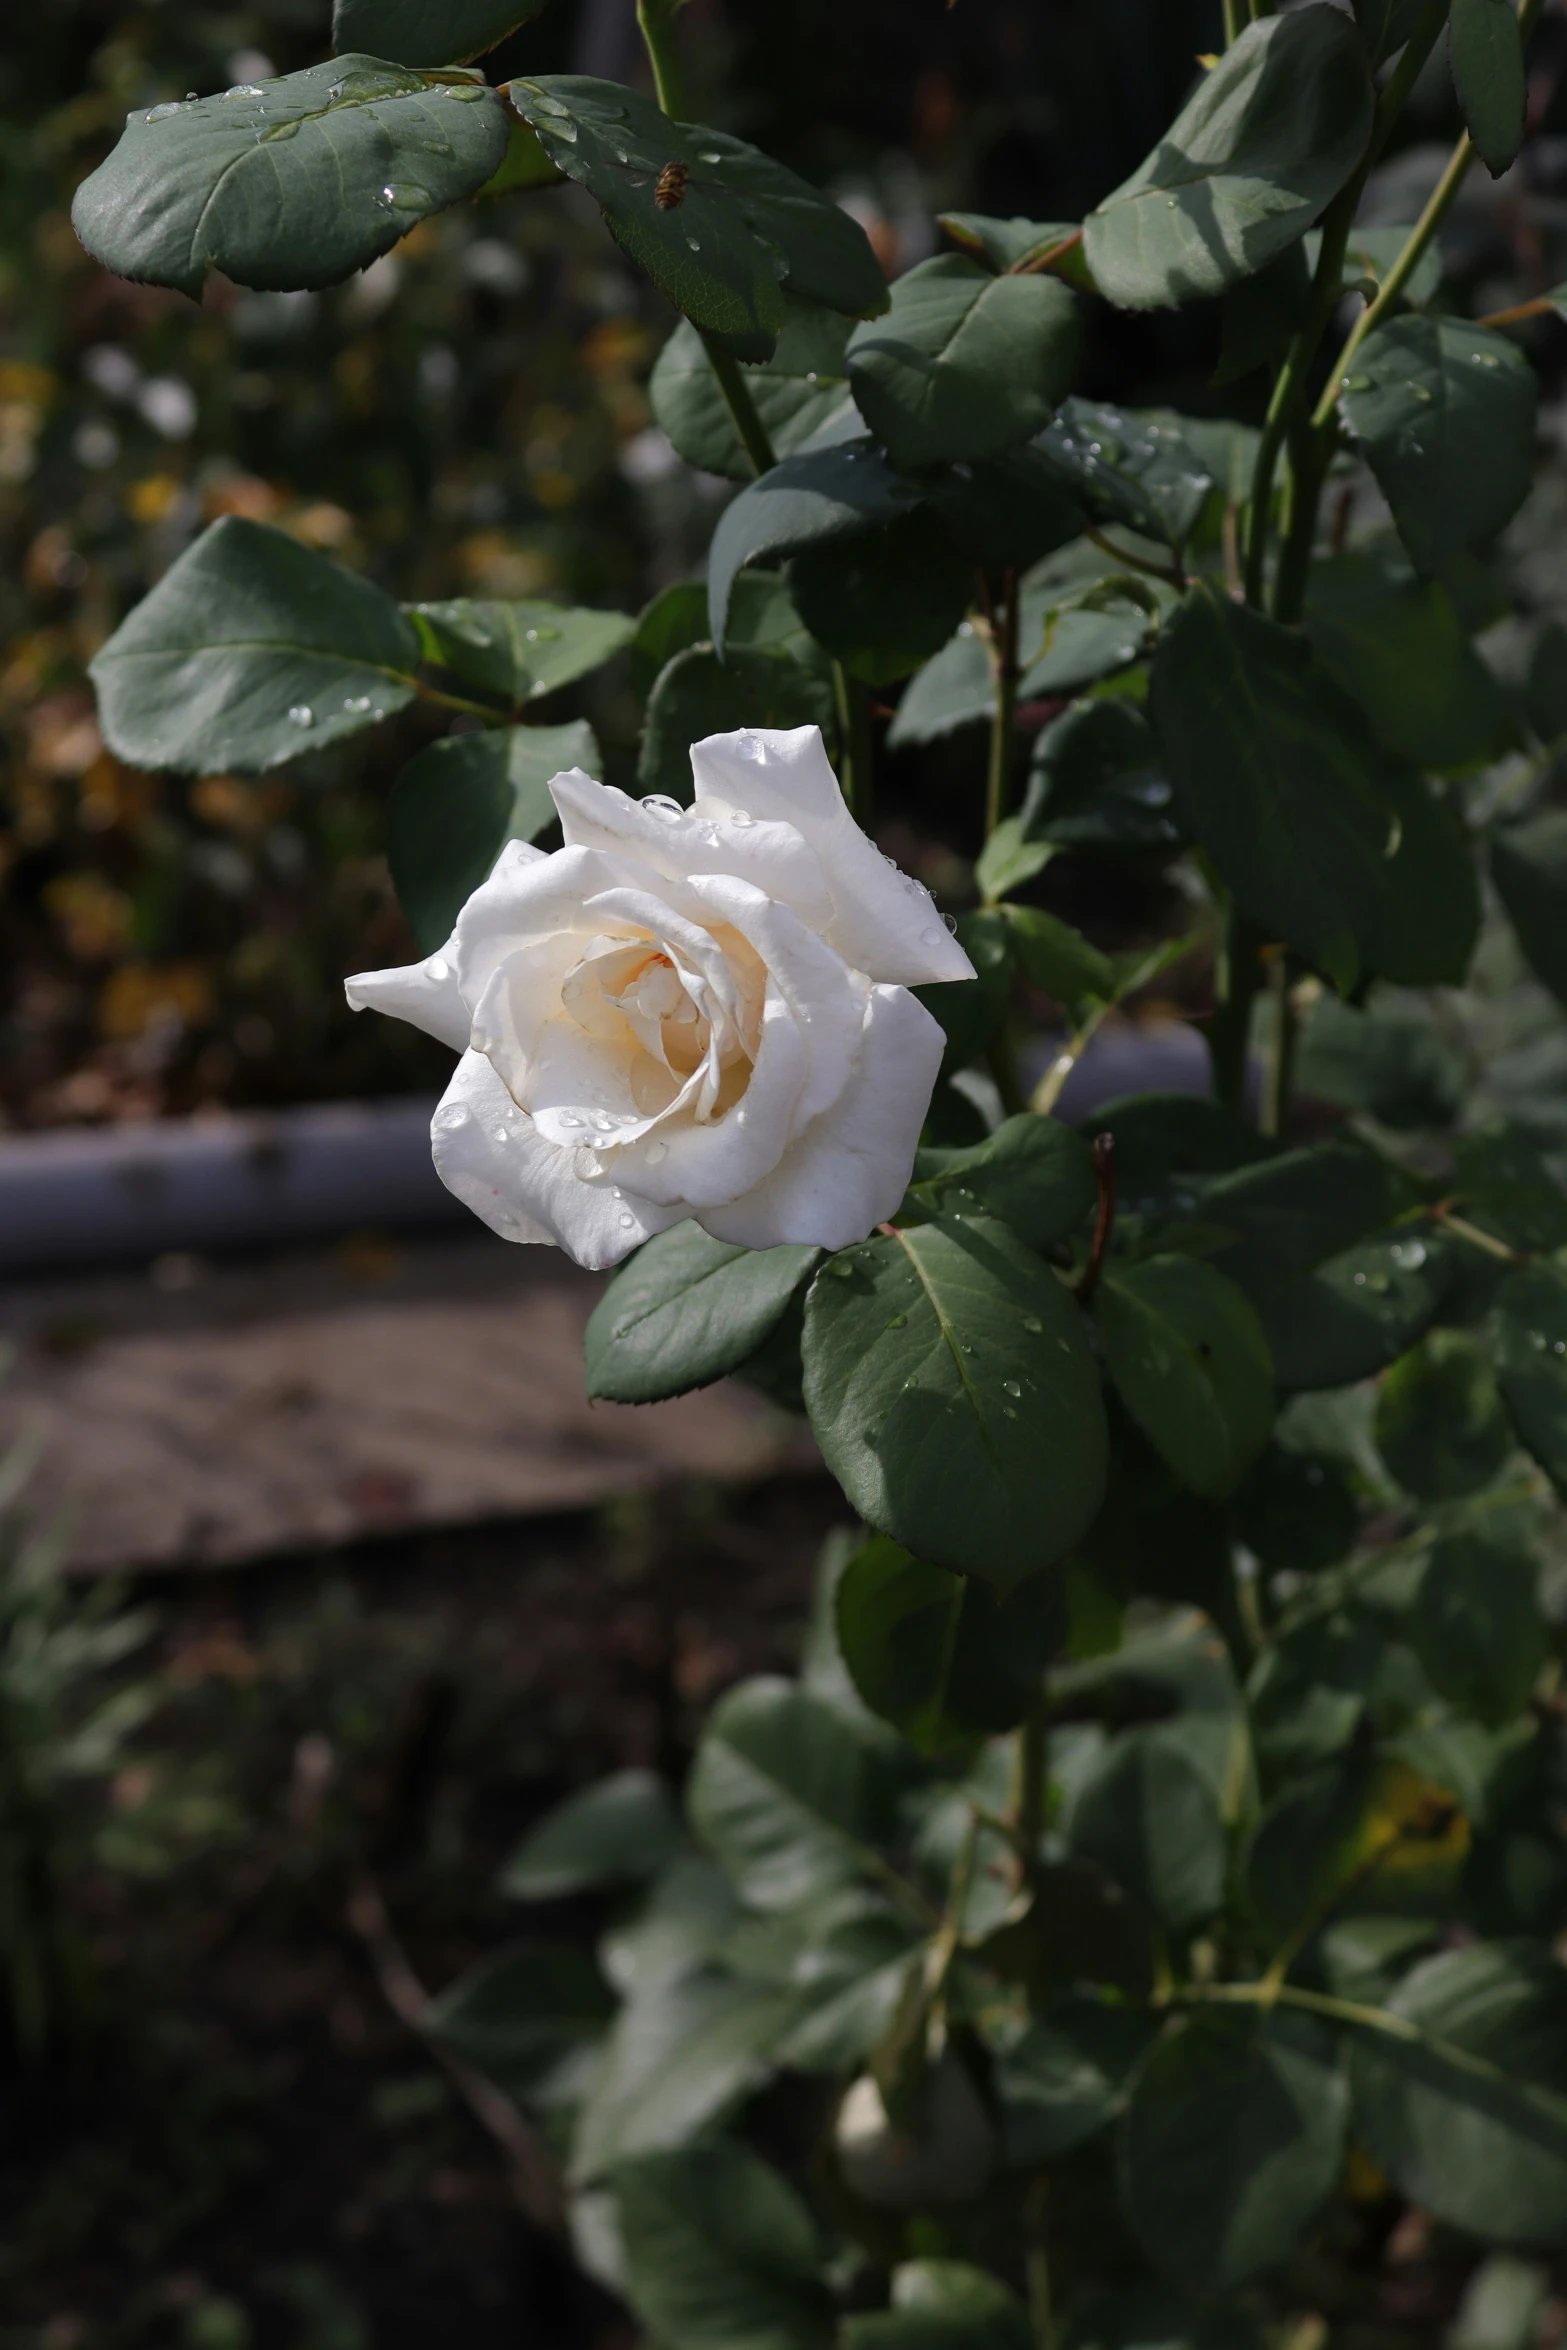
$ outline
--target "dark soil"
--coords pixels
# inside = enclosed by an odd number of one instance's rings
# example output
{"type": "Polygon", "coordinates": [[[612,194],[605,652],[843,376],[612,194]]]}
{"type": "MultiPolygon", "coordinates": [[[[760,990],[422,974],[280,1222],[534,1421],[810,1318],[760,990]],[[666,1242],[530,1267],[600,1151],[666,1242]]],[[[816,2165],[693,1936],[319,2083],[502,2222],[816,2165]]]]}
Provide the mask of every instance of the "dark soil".
{"type": "MultiPolygon", "coordinates": [[[[607,2350],[635,2339],[627,2321],[515,2207],[498,2151],[386,1999],[348,1915],[348,1887],[368,1870],[422,1981],[435,1990],[525,1922],[492,1888],[498,1865],[534,1819],[577,1784],[630,1763],[682,1770],[702,1713],[729,1681],[794,1661],[820,1543],[843,1507],[825,1480],[728,1495],[689,1488],[583,1520],[493,1526],[159,1588],[155,1667],[167,1695],[105,1793],[98,1863],[76,1890],[94,1956],[94,2012],[71,2050],[2,2084],[10,2119],[0,2161],[0,2344],[7,2350],[89,2350],[170,2344],[203,2350],[416,2350],[459,2340],[466,2350],[607,2350]]],[[[530,1912],[526,1930],[591,1938],[597,1916],[586,1903],[530,1912]]]]}

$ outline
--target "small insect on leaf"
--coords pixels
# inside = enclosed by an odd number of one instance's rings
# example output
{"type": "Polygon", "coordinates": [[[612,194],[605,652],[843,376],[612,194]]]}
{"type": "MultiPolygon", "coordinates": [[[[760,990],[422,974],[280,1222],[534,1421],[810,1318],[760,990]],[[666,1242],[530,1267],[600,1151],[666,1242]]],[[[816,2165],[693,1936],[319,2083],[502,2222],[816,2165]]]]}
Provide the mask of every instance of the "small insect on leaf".
{"type": "Polygon", "coordinates": [[[676,160],[667,164],[661,171],[655,187],[655,201],[659,209],[665,211],[677,208],[684,199],[689,181],[689,167],[683,162],[676,160]]]}

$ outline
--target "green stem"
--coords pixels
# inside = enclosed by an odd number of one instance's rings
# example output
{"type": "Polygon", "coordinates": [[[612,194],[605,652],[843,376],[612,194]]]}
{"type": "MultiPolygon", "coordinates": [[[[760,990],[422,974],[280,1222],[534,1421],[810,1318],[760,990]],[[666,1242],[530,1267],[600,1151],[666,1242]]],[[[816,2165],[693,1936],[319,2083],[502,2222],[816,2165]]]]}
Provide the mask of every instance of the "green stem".
{"type": "Polygon", "coordinates": [[[1261,1132],[1272,1139],[1284,1139],[1288,1125],[1289,1104],[1298,1042],[1299,1024],[1292,992],[1290,958],[1280,953],[1270,971],[1270,985],[1274,1000],[1274,1027],[1261,1120],[1261,1132]]]}
{"type": "Polygon", "coordinates": [[[682,0],[671,6],[669,0],[637,0],[637,21],[653,73],[658,104],[665,115],[677,120],[687,118],[683,68],[674,34],[674,17],[682,0]]]}
{"type": "Polygon", "coordinates": [[[1224,26],[1226,46],[1231,46],[1238,38],[1243,27],[1243,12],[1244,0],[1224,0],[1224,26]]]}
{"type": "Polygon", "coordinates": [[[1337,440],[1337,428],[1323,441],[1301,422],[1291,432],[1291,490],[1271,604],[1275,619],[1292,624],[1301,619],[1315,545],[1321,497],[1337,440]]]}
{"type": "Polygon", "coordinates": [[[1248,1106],[1248,1053],[1252,1012],[1260,981],[1259,933],[1231,900],[1226,912],[1224,935],[1218,975],[1219,1004],[1207,1030],[1216,1097],[1220,1103],[1245,1117],[1248,1106]]]}
{"type": "Polygon", "coordinates": [[[1262,606],[1268,531],[1274,476],[1289,430],[1307,396],[1307,379],[1342,293],[1343,268],[1352,226],[1367,181],[1408,96],[1447,19],[1449,0],[1430,0],[1424,17],[1408,43],[1378,102],[1371,137],[1359,167],[1324,217],[1322,247],[1305,319],[1292,340],[1271,399],[1255,461],[1245,549],[1245,584],[1248,602],[1262,606]]]}
{"type": "Polygon", "coordinates": [[[990,643],[995,689],[991,731],[986,810],[986,836],[988,840],[1011,810],[1018,679],[1019,596],[1016,571],[1010,569],[1005,576],[1002,605],[992,624],[990,643]]]}
{"type": "Polygon", "coordinates": [[[479,718],[492,728],[508,724],[508,711],[491,704],[482,704],[448,692],[420,680],[414,680],[414,689],[419,699],[436,707],[479,718]]]}
{"type": "Polygon", "coordinates": [[[703,331],[702,339],[710,365],[741,443],[757,476],[769,471],[779,462],[737,360],[713,335],[703,331]]]}

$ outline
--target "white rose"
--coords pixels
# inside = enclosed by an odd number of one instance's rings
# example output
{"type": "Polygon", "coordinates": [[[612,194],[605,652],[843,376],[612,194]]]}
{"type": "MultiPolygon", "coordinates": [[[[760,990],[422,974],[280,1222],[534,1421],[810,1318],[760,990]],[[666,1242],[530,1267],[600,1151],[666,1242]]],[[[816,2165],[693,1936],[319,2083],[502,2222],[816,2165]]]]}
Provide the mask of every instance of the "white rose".
{"type": "Polygon", "coordinates": [[[908,987],[975,975],[923,889],[888,862],[851,820],[816,728],[717,735],[692,746],[695,805],[632,799],[573,770],[551,782],[566,844],[552,855],[514,841],[464,907],[448,945],[422,963],[349,979],[348,1002],[406,1018],[463,1054],[431,1127],[435,1162],[443,1182],[501,1236],[559,1245],[585,1267],[609,1267],[650,1236],[689,1217],[717,1238],[756,1249],[794,1242],[836,1249],[861,1239],[899,1204],[944,1049],[942,1031],[908,987]]]}

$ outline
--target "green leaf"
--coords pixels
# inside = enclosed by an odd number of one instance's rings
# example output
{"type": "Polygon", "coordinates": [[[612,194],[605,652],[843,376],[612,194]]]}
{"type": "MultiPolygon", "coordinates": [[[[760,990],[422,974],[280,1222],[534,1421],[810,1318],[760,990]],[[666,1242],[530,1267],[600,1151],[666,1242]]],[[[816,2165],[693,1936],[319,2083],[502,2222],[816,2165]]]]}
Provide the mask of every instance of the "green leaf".
{"type": "Polygon", "coordinates": [[[1053,268],[1087,289],[1092,284],[1081,261],[1081,231],[1079,223],[1042,223],[1016,216],[1006,219],[974,213],[956,212],[938,214],[938,225],[961,247],[1002,275],[1038,262],[1043,255],[1071,240],[1078,240],[1053,268]]]}
{"type": "Polygon", "coordinates": [[[1077,1234],[1095,1207],[1097,1183],[1091,1150],[1077,1133],[1056,1121],[1027,1113],[1009,1118],[980,1144],[959,1148],[922,1148],[916,1155],[912,1195],[936,1212],[977,1202],[986,1213],[997,1217],[1034,1248],[1043,1251],[1077,1234]]]}
{"type": "Polygon", "coordinates": [[[984,843],[974,865],[974,878],[986,906],[996,906],[1039,875],[1053,859],[1056,850],[1048,843],[1026,841],[1018,816],[1003,817],[984,843]]]}
{"type": "Polygon", "coordinates": [[[1080,1787],[1064,1823],[1071,1850],[1101,1866],[1146,1912],[1178,1933],[1189,1933],[1222,1907],[1228,1842],[1215,1791],[1176,1731],[1163,1725],[1123,1733],[1111,1740],[1080,1787]]]}
{"type": "Polygon", "coordinates": [[[1033,441],[991,459],[938,470],[927,479],[930,500],[968,558],[992,575],[1012,569],[1022,572],[1079,537],[1084,527],[1084,515],[1039,441],[1033,441]]]}
{"type": "Polygon", "coordinates": [[[983,908],[956,918],[956,936],[975,967],[975,980],[926,984],[913,991],[940,1024],[947,1038],[941,1073],[944,1078],[980,1058],[1007,1006],[1011,991],[1016,943],[1004,914],[997,908],[983,908]]]}
{"type": "Polygon", "coordinates": [[[1129,412],[1074,396],[1062,404],[1060,415],[1034,446],[1095,520],[1121,526],[1177,549],[1185,547],[1215,485],[1212,477],[1184,435],[1180,420],[1165,414],[1129,412]]]}
{"type": "Polygon", "coordinates": [[[742,490],[724,512],[715,531],[709,558],[709,597],[712,641],[723,651],[731,591],[736,575],[744,566],[771,555],[790,555],[838,542],[892,521],[920,502],[920,487],[896,473],[868,442],[858,442],[795,454],[742,490]]]}
{"type": "Polygon", "coordinates": [[[967,609],[972,585],[948,529],[927,507],[904,515],[878,530],[862,533],[841,545],[797,555],[789,566],[789,584],[796,606],[813,637],[854,676],[874,686],[886,686],[910,674],[948,641],[967,609]]]}
{"type": "Polygon", "coordinates": [[[1530,968],[1560,1004],[1567,1002],[1567,810],[1548,810],[1523,822],[1500,829],[1491,836],[1490,873],[1530,968]]]}
{"type": "Polygon", "coordinates": [[[1355,1494],[1344,1466],[1329,1456],[1296,1451],[1271,1443],[1262,1453],[1240,1498],[1239,1531],[1243,1542],[1270,1572],[1315,1573],[1343,1559],[1353,1544],[1360,1514],[1355,1494]]]}
{"type": "Polygon", "coordinates": [[[545,0],[334,0],[332,34],[334,48],[340,51],[364,47],[377,57],[392,58],[406,66],[432,66],[475,58],[498,46],[506,36],[540,12],[545,0]]]}
{"type": "Polygon", "coordinates": [[[1153,672],[1151,710],[1181,816],[1251,917],[1317,964],[1344,990],[1370,970],[1412,985],[1463,978],[1478,927],[1478,894],[1462,831],[1415,775],[1394,768],[1367,743],[1364,723],[1298,636],[1203,585],[1192,591],[1165,626],[1153,672]]]}
{"type": "Polygon", "coordinates": [[[1500,1389],[1518,1435],[1561,1492],[1567,1492],[1567,1272],[1553,1263],[1515,1271],[1504,1283],[1496,1298],[1497,1351],[1496,1366],[1500,1389]]]}
{"type": "Polygon", "coordinates": [[[666,795],[689,806],[693,791],[689,746],[710,734],[751,727],[788,729],[816,724],[830,740],[835,718],[830,672],[825,663],[808,665],[781,650],[733,644],[722,657],[706,643],[678,653],[661,674],[650,699],[637,772],[641,791],[666,795]]]}
{"type": "Polygon", "coordinates": [[[489,874],[508,840],[534,841],[558,819],[548,785],[556,775],[575,768],[601,778],[604,764],[593,730],[584,720],[558,727],[517,727],[445,737],[418,753],[396,780],[388,807],[388,858],[396,892],[423,954],[433,953],[450,938],[462,906],[489,874]]]}
{"type": "Polygon", "coordinates": [[[1133,1417],[1176,1473],[1194,1490],[1211,1498],[1225,1498],[1236,1489],[1271,1432],[1274,1416],[1271,1360],[1262,1329],[1244,1294],[1212,1266],[1190,1255],[1157,1256],[1107,1274],[1096,1299],[1096,1315],[1110,1376],[1133,1417]]]}
{"type": "Polygon", "coordinates": [[[920,1561],[885,1537],[876,1536],[855,1553],[837,1587],[836,1618],[840,1650],[862,1700],[882,1719],[892,1723],[919,1753],[931,1755],[1018,1727],[1041,1690],[1044,1671],[1062,1630],[1059,1585],[1036,1575],[1000,1599],[983,1584],[920,1561]]]}
{"type": "Polygon", "coordinates": [[[1474,146],[1493,178],[1500,177],[1517,158],[1525,135],[1527,84],[1523,39],[1513,0],[1452,0],[1448,29],[1450,63],[1460,106],[1474,146]]]}
{"type": "Polygon", "coordinates": [[[458,599],[407,607],[425,645],[427,658],[451,671],[468,686],[514,708],[552,692],[599,667],[632,641],[637,622],[619,613],[564,608],[544,602],[495,602],[458,599]]]}
{"type": "Polygon", "coordinates": [[[1567,1192],[1552,1172],[1541,1149],[1524,1127],[1504,1118],[1458,1138],[1454,1156],[1454,1179],[1467,1217],[1518,1250],[1548,1252],[1567,1246],[1567,1192]]]}
{"type": "Polygon", "coordinates": [[[1462,1057],[1432,1020],[1399,999],[1378,1003],[1374,1010],[1358,1010],[1327,994],[1314,1005],[1299,1048],[1296,1080],[1303,1094],[1345,1109],[1367,1112],[1395,1131],[1451,1126],[1460,1111],[1469,1076],[1462,1057]]]}
{"type": "Polygon", "coordinates": [[[91,667],[105,739],[117,756],[138,767],[198,773],[257,773],[362,730],[410,703],[421,652],[414,627],[384,592],[274,529],[231,516],[217,522],[187,549],[96,655],[91,667]]]}
{"type": "Polygon", "coordinates": [[[1406,2197],[1438,2218],[1492,2243],[1557,2245],[1567,2236],[1567,1974],[1539,1944],[1476,1944],[1431,1958],[1415,1968],[1387,2005],[1400,2030],[1357,2033],[1351,2058],[1357,2130],[1368,2151],[1406,2197]]]}
{"type": "Polygon", "coordinates": [[[517,1943],[483,1960],[427,2005],[420,2016],[420,2029],[515,2095],[539,2094],[562,2061],[601,2037],[615,2010],[614,2000],[588,1957],[568,1946],[517,1943]]]}
{"type": "Polygon", "coordinates": [[[857,1882],[873,1864],[875,1847],[891,1833],[893,1786],[885,1756],[833,1705],[781,1680],[762,1678],[745,1683],[722,1700],[707,1725],[692,1773],[687,1803],[692,1823],[746,1903],[769,1912],[784,1911],[821,1893],[857,1882]]]}
{"type": "Polygon", "coordinates": [[[1157,2265],[1194,2292],[1224,2292],[1287,2258],[1335,2185],[1343,2158],[1349,2096],[1333,2039],[1311,2019],[1286,2011],[1260,2014],[1208,2008],[1178,2022],[1154,2050],[1136,2086],[1122,2136],[1122,2193],[1132,2232],[1157,2265]]]}
{"type": "Polygon", "coordinates": [[[1415,29],[1426,6],[1426,0],[1354,0],[1354,13],[1374,60],[1379,62],[1391,56],[1404,45],[1415,29]]]}
{"type": "Polygon", "coordinates": [[[1018,686],[1019,702],[1065,697],[1112,676],[1140,659],[1157,633],[1156,619],[1141,596],[1120,592],[1117,582],[1107,581],[1092,589],[1093,605],[1063,599],[1044,614],[1042,649],[1025,669],[1018,686]]]}
{"type": "Polygon", "coordinates": [[[651,1771],[633,1768],[598,1781],[561,1804],[532,1830],[501,1870],[498,1889],[513,1899],[551,1900],[613,1883],[656,1877],[676,1855],[684,1841],[678,1814],[664,1783],[651,1771]]]}
{"type": "MultiPolygon", "coordinates": [[[[1201,1179],[1268,1162],[1280,1155],[1241,1115],[1214,1101],[1196,1095],[1154,1092],[1115,1099],[1093,1112],[1095,1132],[1109,1132],[1115,1140],[1118,1190],[1122,1205],[1144,1215],[1193,1211],[1201,1179]]],[[[1386,1213],[1386,1180],[1375,1176],[1375,1162],[1366,1159],[1377,1185],[1373,1223],[1386,1213]]],[[[1247,1228],[1248,1214],[1242,1192],[1239,1231],[1247,1228]]],[[[1252,1200],[1251,1213],[1263,1203],[1252,1200]]]]}
{"type": "Polygon", "coordinates": [[[1096,1375],[1078,1311],[1060,1284],[1003,1224],[955,1216],[839,1253],[816,1276],[806,1309],[805,1393],[812,1424],[828,1465],[866,1522],[935,1563],[980,1575],[1003,1592],[1071,1550],[1097,1514],[1103,1494],[1108,1442],[1096,1375]]]}
{"type": "Polygon", "coordinates": [[[560,184],[563,176],[550,160],[536,134],[528,124],[514,120],[510,126],[507,150],[500,167],[478,192],[476,202],[487,202],[502,196],[544,186],[560,184]]]}
{"type": "Polygon", "coordinates": [[[1498,758],[1509,746],[1514,732],[1496,678],[1470,644],[1447,593],[1439,583],[1369,554],[1345,554],[1315,563],[1307,596],[1306,630],[1314,651],[1333,679],[1364,708],[1380,746],[1396,757],[1435,770],[1457,770],[1498,758]]]}
{"type": "Polygon", "coordinates": [[[1489,1360],[1473,1340],[1458,1331],[1436,1331],[1393,1366],[1379,1389],[1374,1424],[1375,1440],[1384,1461],[1399,1484],[1422,1500],[1439,1504],[1476,1492],[1495,1481],[1512,1449],[1512,1436],[1489,1360]]]}
{"type": "Polygon", "coordinates": [[[1428,1225],[1405,1225],[1332,1256],[1308,1274],[1259,1283],[1250,1290],[1272,1352],[1278,1387],[1285,1392],[1344,1387],[1383,1370],[1423,1336],[1441,1309],[1454,1276],[1453,1248],[1428,1225]]]}
{"type": "Polygon", "coordinates": [[[1539,1571],[1535,1558],[1517,1544],[1479,1531],[1455,1535],[1434,1545],[1409,1623],[1409,1636],[1428,1678],[1441,1696],[1475,1714],[1481,1721],[1502,1728],[1525,1707],[1550,1647],[1538,1597],[1539,1571]]]}
{"type": "Polygon", "coordinates": [[[841,2350],[1030,2350],[1035,2338],[1026,2310],[1005,2285],[986,2271],[951,2260],[921,2260],[898,2268],[893,2279],[893,2308],[888,2312],[847,2317],[840,2333],[841,2350]]]}
{"type": "MultiPolygon", "coordinates": [[[[774,354],[765,366],[749,370],[744,380],[775,453],[787,457],[849,404],[845,350],[850,330],[847,320],[831,311],[786,295],[785,318],[774,354]]],[[[739,436],[697,329],[682,320],[662,349],[647,387],[655,418],[680,456],[698,469],[737,481],[750,481],[756,470],[739,436]]]]}
{"type": "Polygon", "coordinates": [[[632,2156],[687,2144],[760,2086],[772,2068],[773,2053],[795,2010],[795,1995],[703,1968],[660,1976],[634,1987],[610,2034],[603,2061],[577,2122],[569,2168],[578,2186],[600,2179],[632,2156]]]}
{"type": "Polygon", "coordinates": [[[1010,2164],[1031,2167],[1050,2162],[1098,2132],[1122,2112],[1131,2075],[1147,2048],[1153,2028],[1145,2013],[1080,1992],[1069,1992],[1053,2000],[1043,2014],[998,2054],[994,2072],[995,2091],[1001,2106],[1005,2151],[1010,2164]]]}
{"type": "Polygon", "coordinates": [[[1070,1005],[1086,1001],[1115,1002],[1120,988],[1115,964],[1076,930],[1041,908],[1008,904],[1003,911],[1013,937],[1017,962],[1031,984],[1059,1003],[1070,1005]]]}
{"type": "Polygon", "coordinates": [[[1276,1951],[1323,1917],[1337,1898],[1365,1874],[1380,1850],[1396,1839],[1397,1830],[1390,1816],[1410,1776],[1401,1766],[1352,1747],[1337,1763],[1293,1785],[1267,1810],[1252,1839],[1246,1862],[1247,1887],[1253,1908],[1276,1951]]]}
{"type": "Polygon", "coordinates": [[[944,254],[917,264],[893,285],[890,311],[884,319],[854,329],[846,351],[850,382],[860,412],[900,469],[992,457],[1043,430],[1070,387],[1080,343],[1075,300],[1062,285],[1045,275],[997,277],[962,255],[944,254]]]}
{"type": "Polygon", "coordinates": [[[1402,316],[1387,321],[1366,338],[1340,391],[1343,413],[1383,491],[1412,562],[1423,572],[1435,571],[1450,557],[1502,530],[1531,489],[1537,383],[1530,361],[1505,336],[1454,317],[1402,316]]]}
{"type": "Polygon", "coordinates": [[[755,1251],[716,1241],[694,1224],[683,1223],[647,1242],[609,1284],[589,1320],[584,1341],[588,1396],[624,1403],[647,1403],[705,1386],[737,1369],[775,1329],[821,1253],[812,1247],[790,1246],[755,1251]]]}
{"type": "Polygon", "coordinates": [[[1307,229],[1360,163],[1372,126],[1374,92],[1362,45],[1352,24],[1326,7],[1252,23],[1206,76],[1186,108],[1136,173],[1104,201],[1085,221],[1085,257],[1095,282],[1108,301],[1128,309],[1166,307],[1220,293],[1234,281],[1257,272],[1307,229]]]}
{"type": "Polygon", "coordinates": [[[995,705],[995,678],[984,638],[966,621],[948,645],[920,670],[903,694],[887,738],[889,748],[897,749],[941,739],[961,727],[988,719],[995,705]]]}
{"type": "Polygon", "coordinates": [[[1172,793],[1153,733],[1142,710],[1130,700],[1118,697],[1081,703],[1044,728],[1036,741],[1021,819],[1025,838],[1076,851],[1116,854],[1168,854],[1181,845],[1181,835],[1171,815],[1172,793]]]}
{"type": "Polygon", "coordinates": [[[780,2044],[779,2059],[793,2069],[841,2076],[864,2065],[895,2028],[913,1967],[924,1951],[923,1937],[896,1913],[884,1908],[860,1911],[821,1935],[812,1935],[804,1968],[809,2005],[780,2044]]]}
{"type": "Polygon", "coordinates": [[[651,100],[610,81],[559,75],[511,81],[511,104],[533,125],[553,163],[591,193],[618,241],[692,324],[713,334],[740,360],[767,361],[787,318],[783,291],[854,317],[876,317],[889,305],[885,282],[864,231],[850,216],[794,173],[747,143],[703,125],[674,123],[651,100]],[[677,202],[669,204],[671,165],[685,167],[677,202]]]}
{"type": "MultiPolygon", "coordinates": [[[[707,592],[703,581],[680,582],[662,591],[640,615],[630,646],[629,666],[632,689],[644,702],[650,696],[660,674],[681,651],[709,642],[707,592]]],[[[742,573],[733,583],[727,636],[730,644],[784,653],[808,666],[821,666],[821,657],[799,617],[783,579],[767,572],[742,573]]]]}
{"type": "Polygon", "coordinates": [[[497,94],[474,76],[429,76],[367,55],[349,55],[261,85],[242,85],[219,97],[161,105],[130,116],[115,151],[79,188],[71,214],[78,237],[93,258],[118,275],[199,296],[210,269],[255,288],[301,290],[335,285],[390,249],[423,218],[479,190],[501,166],[510,137],[506,111],[497,94]]]}
{"type": "Polygon", "coordinates": [[[653,2338],[689,2350],[827,2350],[833,2339],[833,2307],[820,2278],[823,2252],[812,2216],[779,2175],[740,2145],[727,2144],[645,2156],[618,2170],[612,2182],[624,2250],[627,2298],[653,2338]]]}

